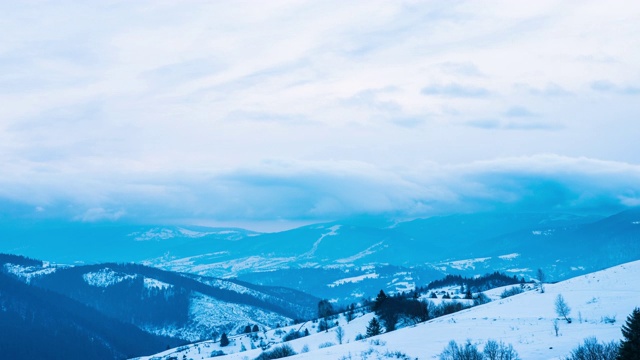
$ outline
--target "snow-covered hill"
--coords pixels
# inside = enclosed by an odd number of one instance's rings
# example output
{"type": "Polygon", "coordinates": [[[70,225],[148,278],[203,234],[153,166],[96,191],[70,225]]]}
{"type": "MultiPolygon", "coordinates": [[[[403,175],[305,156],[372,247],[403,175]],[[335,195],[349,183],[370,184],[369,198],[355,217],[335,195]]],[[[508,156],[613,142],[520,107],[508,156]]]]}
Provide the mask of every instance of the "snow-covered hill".
{"type": "Polygon", "coordinates": [[[318,298],[289,289],[262,287],[236,281],[175,273],[133,264],[107,264],[58,267],[39,261],[4,255],[0,260],[0,271],[31,286],[49,290],[70,298],[122,322],[131,324],[150,333],[190,341],[196,341],[210,338],[214,332],[236,332],[248,324],[270,328],[290,323],[296,318],[308,318],[315,314],[318,298]]]}
{"type": "MultiPolygon", "coordinates": [[[[347,323],[344,318],[337,319],[344,332],[343,345],[337,345],[336,328],[318,334],[313,327],[313,323],[308,323],[296,328],[310,327],[311,335],[287,342],[297,354],[292,359],[373,359],[396,358],[402,354],[419,359],[436,359],[451,339],[461,343],[468,340],[482,348],[483,344],[491,338],[512,345],[522,359],[561,359],[586,338],[594,336],[601,341],[620,340],[621,334],[620,329],[628,314],[636,307],[640,306],[640,260],[597,272],[573,278],[559,283],[546,285],[544,293],[532,291],[495,301],[372,338],[356,341],[357,334],[364,334],[367,323],[374,315],[370,313],[347,323]],[[560,293],[571,308],[572,323],[561,320],[555,312],[554,301],[560,293]],[[554,320],[558,323],[559,329],[557,337],[554,328],[554,320]]],[[[233,338],[230,346],[221,348],[218,343],[207,343],[195,344],[179,350],[175,349],[145,359],[167,359],[173,356],[190,359],[206,359],[217,352],[237,352],[217,359],[253,359],[261,353],[261,349],[251,349],[248,334],[233,338]],[[247,350],[240,352],[243,343],[247,350]]],[[[264,334],[273,341],[277,340],[276,329],[264,334]]],[[[280,332],[285,333],[294,328],[282,328],[280,332]]]]}

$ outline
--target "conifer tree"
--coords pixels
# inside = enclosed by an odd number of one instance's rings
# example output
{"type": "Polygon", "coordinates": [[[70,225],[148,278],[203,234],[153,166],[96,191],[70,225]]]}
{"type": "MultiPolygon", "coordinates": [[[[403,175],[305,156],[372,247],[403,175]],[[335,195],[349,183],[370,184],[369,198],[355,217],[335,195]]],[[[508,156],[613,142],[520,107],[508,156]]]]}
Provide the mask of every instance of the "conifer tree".
{"type": "Polygon", "coordinates": [[[473,299],[473,297],[470,289],[468,287],[465,295],[465,299],[473,299]]]}
{"type": "Polygon", "coordinates": [[[369,323],[366,329],[366,337],[370,337],[374,336],[379,335],[382,333],[381,326],[379,322],[376,317],[373,317],[371,321],[369,323]]]}
{"type": "Polygon", "coordinates": [[[388,299],[388,297],[383,290],[380,290],[380,291],[376,298],[374,302],[373,310],[376,311],[377,311],[381,308],[383,303],[388,299]]]}
{"type": "Polygon", "coordinates": [[[635,308],[632,313],[628,316],[625,324],[623,325],[621,330],[624,338],[621,342],[618,360],[640,360],[640,308],[635,308]]]}
{"type": "Polygon", "coordinates": [[[229,344],[229,340],[226,333],[224,333],[221,335],[220,342],[220,346],[223,347],[228,346],[229,344]]]}

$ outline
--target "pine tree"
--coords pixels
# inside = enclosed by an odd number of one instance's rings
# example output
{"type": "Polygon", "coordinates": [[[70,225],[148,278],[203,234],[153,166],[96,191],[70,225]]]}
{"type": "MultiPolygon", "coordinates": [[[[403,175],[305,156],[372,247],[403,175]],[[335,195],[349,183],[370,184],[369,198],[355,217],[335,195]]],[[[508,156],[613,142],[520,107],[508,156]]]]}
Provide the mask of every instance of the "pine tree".
{"type": "Polygon", "coordinates": [[[221,335],[220,342],[220,346],[223,347],[228,346],[229,344],[229,340],[225,332],[221,335]]]}
{"type": "Polygon", "coordinates": [[[640,308],[635,308],[632,313],[628,316],[625,324],[623,325],[621,330],[624,338],[621,342],[618,360],[640,360],[640,308]]]}
{"type": "Polygon", "coordinates": [[[366,328],[366,337],[370,337],[374,336],[379,335],[382,333],[381,326],[379,322],[376,317],[373,317],[366,328]]]}
{"type": "Polygon", "coordinates": [[[473,297],[470,289],[468,287],[465,295],[465,299],[473,299],[473,297]]]}
{"type": "Polygon", "coordinates": [[[377,310],[381,309],[382,305],[388,298],[388,297],[383,290],[380,290],[380,291],[376,298],[374,302],[373,309],[375,311],[379,311],[377,310]]]}

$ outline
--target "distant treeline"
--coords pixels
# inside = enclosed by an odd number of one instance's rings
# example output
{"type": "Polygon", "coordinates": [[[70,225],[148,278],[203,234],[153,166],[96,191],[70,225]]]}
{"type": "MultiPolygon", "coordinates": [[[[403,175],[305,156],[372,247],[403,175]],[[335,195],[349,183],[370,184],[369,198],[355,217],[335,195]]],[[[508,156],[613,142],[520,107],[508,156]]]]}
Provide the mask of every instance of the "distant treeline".
{"type": "Polygon", "coordinates": [[[446,275],[443,279],[432,281],[425,287],[417,288],[417,292],[425,292],[429,290],[445,287],[458,286],[463,286],[468,290],[475,293],[485,291],[494,288],[517,284],[525,282],[524,278],[518,278],[515,276],[509,276],[499,272],[495,272],[478,277],[469,278],[458,275],[446,275]]]}

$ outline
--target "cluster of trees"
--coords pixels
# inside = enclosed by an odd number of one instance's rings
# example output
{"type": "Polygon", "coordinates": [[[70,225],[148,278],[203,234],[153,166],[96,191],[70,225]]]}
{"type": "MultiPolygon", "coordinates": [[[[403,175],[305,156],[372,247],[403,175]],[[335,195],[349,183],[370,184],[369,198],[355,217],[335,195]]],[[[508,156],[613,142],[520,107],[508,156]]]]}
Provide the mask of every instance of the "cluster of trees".
{"type": "Polygon", "coordinates": [[[297,354],[290,345],[285,344],[272,350],[263,352],[259,356],[254,359],[256,360],[267,360],[283,358],[295,355],[297,354]]]}
{"type": "Polygon", "coordinates": [[[517,284],[525,283],[524,278],[517,278],[515,275],[511,276],[498,272],[493,273],[474,278],[469,278],[458,275],[446,275],[443,279],[432,281],[426,287],[417,288],[416,291],[425,293],[426,291],[438,288],[456,286],[460,286],[465,288],[471,292],[482,292],[493,288],[517,284]]]}
{"type": "Polygon", "coordinates": [[[283,337],[283,341],[287,342],[293,340],[311,335],[306,327],[304,331],[291,330],[283,337]]]}
{"type": "MultiPolygon", "coordinates": [[[[384,332],[394,331],[399,324],[410,325],[429,320],[433,318],[451,314],[469,307],[463,303],[455,301],[446,302],[436,305],[427,300],[420,300],[415,296],[409,296],[402,293],[390,296],[381,289],[371,306],[376,316],[369,323],[366,330],[366,337],[378,335],[384,332]]],[[[476,304],[476,299],[481,303],[488,302],[489,300],[479,296],[474,299],[474,304],[476,304]]]]}
{"type": "Polygon", "coordinates": [[[617,360],[619,353],[619,345],[613,341],[609,343],[599,343],[595,337],[591,337],[586,339],[585,339],[583,343],[573,350],[569,356],[564,359],[567,360],[588,360],[592,359],[607,360],[617,360]]]}
{"type": "Polygon", "coordinates": [[[252,327],[249,323],[248,325],[246,325],[243,331],[244,334],[248,334],[252,333],[259,332],[259,328],[258,325],[254,324],[252,327]]]}
{"type": "Polygon", "coordinates": [[[512,288],[506,289],[502,292],[500,296],[502,299],[519,294],[524,292],[524,289],[521,287],[523,286],[513,286],[512,288]]]}
{"type": "Polygon", "coordinates": [[[636,360],[640,359],[640,308],[635,308],[627,318],[625,323],[621,329],[623,337],[622,342],[599,343],[595,337],[585,339],[583,343],[573,350],[572,353],[564,360],[589,360],[593,359],[604,360],[636,360]]]}
{"type": "MultiPolygon", "coordinates": [[[[591,337],[586,339],[567,356],[564,360],[636,360],[640,359],[640,308],[635,308],[627,318],[621,330],[623,337],[622,341],[618,343],[614,341],[607,343],[599,343],[595,337],[591,337]]],[[[570,309],[563,297],[559,294],[556,299],[555,303],[556,311],[559,317],[563,317],[568,322],[570,322],[569,314],[570,309]]],[[[557,321],[553,323],[557,334],[558,328],[557,321]]]]}
{"type": "Polygon", "coordinates": [[[382,321],[387,332],[395,330],[397,325],[400,320],[413,323],[423,322],[429,320],[429,311],[427,301],[420,301],[415,298],[410,298],[399,294],[395,296],[389,296],[381,289],[373,304],[372,309],[378,318],[382,321]]]}

